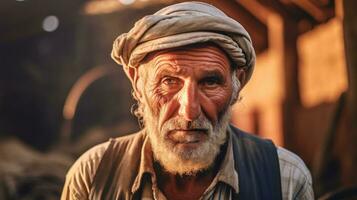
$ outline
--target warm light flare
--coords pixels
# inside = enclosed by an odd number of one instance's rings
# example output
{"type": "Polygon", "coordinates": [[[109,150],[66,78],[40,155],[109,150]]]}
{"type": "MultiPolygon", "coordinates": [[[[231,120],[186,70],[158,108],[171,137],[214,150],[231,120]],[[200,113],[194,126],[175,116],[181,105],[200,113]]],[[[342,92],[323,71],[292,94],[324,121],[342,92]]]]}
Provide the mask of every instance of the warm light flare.
{"type": "Polygon", "coordinates": [[[119,0],[120,3],[124,5],[129,5],[134,3],[136,1],[134,0],[119,0]]]}
{"type": "Polygon", "coordinates": [[[116,11],[120,9],[122,6],[118,1],[112,0],[98,0],[94,1],[91,1],[85,4],[84,9],[84,13],[87,14],[91,15],[102,14],[111,13],[116,11]]]}

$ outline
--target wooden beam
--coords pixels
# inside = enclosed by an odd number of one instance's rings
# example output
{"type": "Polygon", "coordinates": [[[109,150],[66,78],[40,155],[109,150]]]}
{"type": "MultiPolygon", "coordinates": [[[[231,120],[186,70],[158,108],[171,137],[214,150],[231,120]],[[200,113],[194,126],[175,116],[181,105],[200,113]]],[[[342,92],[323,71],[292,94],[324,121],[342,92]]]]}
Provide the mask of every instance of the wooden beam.
{"type": "Polygon", "coordinates": [[[259,3],[258,1],[254,0],[236,0],[236,2],[237,2],[247,10],[248,10],[258,19],[265,24],[267,24],[267,17],[271,12],[270,10],[259,3]]]}
{"type": "Polygon", "coordinates": [[[289,13],[289,11],[280,1],[274,0],[257,0],[260,4],[267,8],[271,9],[282,17],[284,18],[289,17],[287,18],[291,18],[291,13],[289,13]]]}
{"type": "Polygon", "coordinates": [[[334,1],[332,0],[311,0],[311,1],[320,6],[326,6],[330,4],[330,3],[334,1]]]}
{"type": "Polygon", "coordinates": [[[324,11],[317,6],[315,4],[308,0],[291,0],[293,3],[302,9],[314,18],[317,22],[321,22],[326,21],[327,17],[328,19],[327,15],[325,15],[324,11]]]}

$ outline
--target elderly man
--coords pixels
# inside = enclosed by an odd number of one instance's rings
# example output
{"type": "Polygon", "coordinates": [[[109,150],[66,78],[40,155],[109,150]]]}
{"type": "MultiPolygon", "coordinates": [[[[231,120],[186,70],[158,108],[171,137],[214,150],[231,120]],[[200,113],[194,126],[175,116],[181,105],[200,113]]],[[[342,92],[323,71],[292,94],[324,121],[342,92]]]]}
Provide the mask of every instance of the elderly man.
{"type": "Polygon", "coordinates": [[[124,137],[117,138],[93,148],[80,157],[68,173],[61,199],[182,199],[186,200],[195,199],[313,199],[311,176],[303,162],[294,154],[280,147],[275,147],[271,141],[258,138],[229,125],[231,107],[237,101],[240,91],[250,78],[255,62],[255,55],[249,35],[241,25],[216,8],[208,4],[197,2],[187,2],[169,6],[152,15],[147,16],[138,21],[129,32],[118,37],[114,42],[112,56],[115,61],[122,65],[133,87],[133,94],[139,105],[135,113],[140,118],[144,128],[140,132],[124,137]]]}

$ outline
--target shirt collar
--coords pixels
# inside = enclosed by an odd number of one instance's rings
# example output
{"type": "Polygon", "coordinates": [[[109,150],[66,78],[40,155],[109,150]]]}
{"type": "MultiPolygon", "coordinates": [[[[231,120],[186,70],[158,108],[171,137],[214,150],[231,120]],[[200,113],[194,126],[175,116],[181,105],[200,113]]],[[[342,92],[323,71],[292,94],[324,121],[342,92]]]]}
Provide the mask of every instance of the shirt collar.
{"type": "MultiPolygon", "coordinates": [[[[215,187],[216,183],[221,182],[225,183],[232,187],[235,191],[235,193],[239,193],[239,183],[238,174],[235,168],[235,163],[234,159],[233,150],[232,138],[230,128],[228,128],[228,144],[227,148],[226,153],[222,162],[222,164],[213,182],[215,187]]],[[[145,174],[149,174],[151,176],[151,180],[156,186],[156,176],[153,165],[153,158],[152,154],[151,145],[148,137],[145,132],[145,137],[141,152],[140,164],[138,174],[133,183],[132,188],[132,193],[137,192],[141,186],[143,178],[145,174]]],[[[150,181],[149,179],[144,181],[150,181]]]]}
{"type": "Polygon", "coordinates": [[[235,193],[239,193],[239,183],[238,174],[235,168],[235,162],[233,152],[233,146],[231,132],[229,128],[228,129],[228,144],[227,148],[226,153],[222,162],[221,167],[218,172],[215,178],[216,180],[217,178],[217,182],[223,182],[231,186],[235,191],[235,193]]]}
{"type": "Polygon", "coordinates": [[[138,174],[135,179],[132,188],[132,193],[134,193],[140,188],[144,174],[148,174],[151,175],[152,180],[156,182],[156,176],[154,171],[153,162],[153,158],[152,154],[151,145],[149,141],[149,139],[146,133],[145,132],[145,137],[141,151],[141,156],[139,169],[138,174]]]}

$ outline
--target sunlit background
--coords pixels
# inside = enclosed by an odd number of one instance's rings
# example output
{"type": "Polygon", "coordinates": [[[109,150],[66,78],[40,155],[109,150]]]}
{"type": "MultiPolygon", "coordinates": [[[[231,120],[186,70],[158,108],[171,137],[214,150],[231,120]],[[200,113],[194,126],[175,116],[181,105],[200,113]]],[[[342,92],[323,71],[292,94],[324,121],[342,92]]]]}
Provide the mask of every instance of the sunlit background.
{"type": "MultiPolygon", "coordinates": [[[[0,170],[0,199],[59,199],[66,172],[75,159],[90,147],[103,141],[140,130],[137,121],[130,111],[135,102],[131,97],[131,86],[122,70],[110,58],[112,43],[117,36],[129,30],[138,19],[172,3],[183,2],[174,0],[14,0],[0,1],[0,170]]],[[[313,175],[316,198],[342,188],[355,187],[357,180],[356,75],[357,63],[357,14],[353,11],[357,6],[355,0],[204,0],[223,10],[226,14],[240,22],[251,35],[257,54],[256,66],[251,80],[241,93],[241,100],[234,106],[232,123],[244,130],[272,140],[277,144],[297,153],[306,163],[313,175]]]]}

